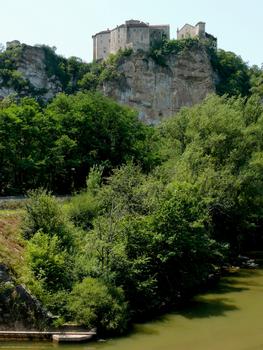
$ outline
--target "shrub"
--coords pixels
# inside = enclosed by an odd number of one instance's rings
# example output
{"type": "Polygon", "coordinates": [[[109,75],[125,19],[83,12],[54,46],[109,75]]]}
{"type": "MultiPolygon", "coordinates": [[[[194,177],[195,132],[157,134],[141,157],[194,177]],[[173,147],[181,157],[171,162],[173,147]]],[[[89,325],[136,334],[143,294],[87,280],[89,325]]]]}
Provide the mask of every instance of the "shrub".
{"type": "Polygon", "coordinates": [[[59,239],[62,245],[68,248],[72,245],[72,228],[67,220],[59,204],[55,198],[49,193],[42,189],[39,189],[34,191],[29,192],[29,199],[26,204],[26,213],[23,226],[24,237],[27,239],[31,239],[40,229],[44,233],[50,236],[57,236],[59,239]]]}
{"type": "Polygon", "coordinates": [[[100,333],[102,332],[111,333],[116,331],[121,332],[125,331],[127,324],[127,305],[124,299],[123,293],[121,288],[111,287],[106,286],[102,281],[87,276],[81,283],[75,285],[69,299],[69,309],[76,321],[81,324],[89,328],[96,327],[100,333]]]}

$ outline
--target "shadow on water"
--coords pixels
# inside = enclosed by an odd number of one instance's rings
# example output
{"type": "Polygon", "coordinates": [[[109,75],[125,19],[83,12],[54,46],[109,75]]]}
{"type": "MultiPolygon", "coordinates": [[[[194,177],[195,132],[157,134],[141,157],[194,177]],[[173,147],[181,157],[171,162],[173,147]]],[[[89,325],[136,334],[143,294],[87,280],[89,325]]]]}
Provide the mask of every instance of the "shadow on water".
{"type": "MultiPolygon", "coordinates": [[[[240,286],[240,283],[238,283],[238,286],[235,286],[236,280],[232,279],[234,280],[230,279],[232,280],[222,281],[216,288],[208,290],[208,294],[209,293],[214,294],[225,294],[230,293],[241,292],[249,290],[249,288],[244,286],[240,286]]],[[[206,295],[207,293],[207,292],[205,293],[206,295]]]]}
{"type": "Polygon", "coordinates": [[[187,306],[178,311],[172,312],[166,315],[161,316],[154,320],[149,323],[143,324],[136,324],[133,329],[132,333],[142,334],[149,335],[159,335],[159,328],[158,324],[163,323],[171,323],[171,316],[182,316],[188,319],[206,318],[222,316],[227,316],[227,313],[239,310],[239,308],[230,301],[232,299],[224,298],[215,298],[211,300],[208,300],[203,297],[196,297],[196,298],[188,302],[187,306]]]}
{"type": "MultiPolygon", "coordinates": [[[[250,288],[246,286],[242,286],[243,283],[237,278],[239,274],[235,274],[237,275],[222,279],[220,283],[200,295],[195,297],[182,306],[179,310],[173,310],[168,314],[160,315],[150,322],[151,325],[161,322],[161,323],[170,322],[170,316],[182,316],[189,319],[200,318],[205,318],[221,316],[226,316],[228,312],[232,312],[240,309],[233,303],[232,298],[220,297],[225,294],[232,293],[239,293],[250,290],[250,288]],[[209,295],[209,298],[206,297],[209,295]]],[[[146,321],[136,325],[132,332],[154,334],[158,333],[154,327],[150,328],[147,327],[148,322],[146,321]]]]}
{"type": "Polygon", "coordinates": [[[229,287],[229,293],[233,287],[233,292],[238,291],[238,289],[240,289],[240,291],[251,289],[248,287],[263,287],[263,283],[259,282],[258,283],[259,279],[256,280],[258,281],[252,280],[256,277],[263,276],[263,272],[262,269],[253,269],[255,270],[249,269],[242,269],[237,273],[230,277],[225,277],[220,283],[217,290],[220,294],[221,285],[222,286],[224,290],[224,285],[227,285],[227,290],[229,287]]]}
{"type": "Polygon", "coordinates": [[[200,297],[189,302],[189,304],[182,310],[178,314],[190,319],[199,318],[205,318],[219,316],[225,316],[227,312],[240,310],[239,308],[233,304],[229,302],[229,299],[225,298],[218,298],[211,300],[206,300],[200,297]]]}
{"type": "Polygon", "coordinates": [[[258,276],[262,276],[263,274],[263,270],[261,269],[240,269],[234,276],[234,278],[253,278],[258,276]]]}

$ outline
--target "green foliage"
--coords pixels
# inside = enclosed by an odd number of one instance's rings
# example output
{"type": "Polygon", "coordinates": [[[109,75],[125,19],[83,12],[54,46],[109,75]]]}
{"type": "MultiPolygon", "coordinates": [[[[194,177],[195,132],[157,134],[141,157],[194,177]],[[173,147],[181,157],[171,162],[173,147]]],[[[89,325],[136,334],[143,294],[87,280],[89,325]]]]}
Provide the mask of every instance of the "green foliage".
{"type": "Polygon", "coordinates": [[[250,69],[250,78],[251,92],[257,94],[262,98],[263,98],[263,65],[260,70],[260,68],[256,66],[252,66],[250,69]]]}
{"type": "Polygon", "coordinates": [[[222,50],[218,50],[216,55],[213,56],[211,62],[215,72],[218,76],[218,81],[216,85],[216,90],[219,95],[229,94],[229,96],[233,96],[237,95],[246,96],[249,94],[250,87],[249,76],[249,69],[247,64],[240,57],[233,53],[222,50]]]}
{"type": "Polygon", "coordinates": [[[101,204],[101,208],[93,222],[93,228],[86,237],[86,244],[82,253],[87,268],[81,274],[104,280],[106,284],[114,284],[123,288],[126,298],[129,302],[131,315],[135,318],[144,318],[180,301],[190,291],[195,290],[208,279],[209,275],[215,272],[215,266],[222,264],[224,247],[208,237],[209,233],[204,224],[206,216],[204,207],[197,191],[190,186],[182,186],[175,190],[175,185],[166,186],[156,179],[142,174],[139,168],[131,163],[115,171],[113,175],[97,194],[96,198],[101,204]]]}
{"type": "Polygon", "coordinates": [[[57,291],[61,289],[69,288],[72,282],[71,279],[71,259],[69,253],[63,248],[63,244],[58,235],[51,236],[39,230],[30,241],[27,246],[27,254],[26,258],[28,267],[33,277],[34,278],[41,283],[43,290],[51,292],[57,291]]]}
{"type": "Polygon", "coordinates": [[[36,187],[36,173],[41,170],[41,153],[42,149],[41,144],[41,128],[43,124],[39,107],[33,99],[24,98],[17,104],[11,101],[4,101],[0,110],[0,162],[1,166],[0,177],[0,187],[2,193],[20,193],[31,187],[36,187]]]}
{"type": "Polygon", "coordinates": [[[200,105],[191,109],[183,109],[176,118],[169,121],[160,127],[160,131],[166,142],[167,147],[166,154],[174,152],[172,156],[162,168],[163,176],[170,176],[180,182],[185,181],[196,185],[208,208],[212,220],[213,234],[216,239],[231,243],[231,247],[239,250],[254,244],[262,244],[261,230],[262,220],[262,174],[260,169],[262,148],[262,105],[258,96],[253,96],[248,99],[236,98],[227,99],[214,96],[207,99],[200,105]],[[176,152],[171,151],[176,148],[176,152]],[[183,136],[181,133],[183,127],[183,136]]]}
{"type": "Polygon", "coordinates": [[[127,306],[121,288],[112,287],[106,285],[100,280],[89,277],[84,279],[81,283],[75,285],[69,298],[69,309],[76,321],[90,329],[96,327],[99,333],[104,333],[123,332],[127,327],[127,306]]]}
{"type": "MultiPolygon", "coordinates": [[[[0,177],[2,192],[7,193],[43,185],[59,192],[87,188],[72,198],[65,212],[51,195],[43,190],[33,191],[27,203],[23,234],[27,240],[25,282],[46,307],[65,321],[73,321],[104,333],[121,333],[127,329],[129,321],[145,319],[178,305],[214,277],[227,258],[229,248],[234,252],[263,247],[262,225],[263,221],[263,110],[260,86],[261,72],[254,67],[250,72],[241,59],[233,54],[214,50],[210,42],[205,43],[195,39],[178,41],[164,41],[153,48],[152,55],[163,64],[162,59],[172,53],[177,54],[187,49],[202,46],[209,54],[220,79],[218,87],[219,94],[246,95],[255,90],[257,94],[244,97],[210,96],[199,105],[181,110],[175,118],[171,118],[154,129],[139,122],[135,112],[119,105],[97,93],[79,93],[69,96],[60,93],[47,107],[42,108],[33,100],[23,99],[17,104],[11,98],[0,103],[0,177]]],[[[78,86],[92,91],[104,80],[118,75],[117,66],[126,54],[120,52],[103,64],[94,64],[85,69],[77,59],[55,62],[62,70],[49,73],[60,75],[68,89],[78,86]],[[77,78],[70,81],[65,70],[77,78]]],[[[51,60],[56,57],[49,51],[51,60]]]]}
{"type": "MultiPolygon", "coordinates": [[[[28,246],[29,286],[51,310],[67,321],[75,321],[89,327],[97,327],[100,332],[123,332],[130,320],[146,319],[177,305],[197,291],[212,277],[225,262],[228,252],[228,245],[237,252],[262,244],[262,201],[263,187],[262,126],[263,108],[259,96],[253,95],[248,99],[211,96],[198,106],[183,109],[177,116],[163,123],[156,131],[156,146],[160,146],[159,155],[164,161],[146,176],[137,163],[130,161],[126,164],[114,169],[111,176],[102,182],[102,166],[93,167],[87,180],[87,189],[72,199],[68,209],[68,216],[80,230],[73,228],[60,212],[50,197],[43,199],[41,193],[36,195],[35,209],[28,212],[33,222],[28,246]],[[64,243],[64,234],[70,228],[74,249],[64,243]],[[43,216],[48,217],[48,223],[40,221],[43,216]],[[67,268],[62,269],[67,260],[67,268]],[[62,221],[57,227],[60,217],[62,221]]],[[[58,118],[64,119],[70,109],[72,101],[62,95],[47,112],[55,112],[58,118]]],[[[91,99],[78,100],[79,116],[91,99]]],[[[67,136],[74,139],[72,133],[67,136]]]]}
{"type": "Polygon", "coordinates": [[[30,193],[26,208],[25,218],[23,228],[23,232],[28,241],[26,247],[26,263],[24,275],[24,281],[35,295],[46,305],[50,311],[63,316],[67,315],[67,297],[75,279],[73,271],[74,265],[77,232],[71,223],[67,220],[58,203],[54,197],[42,190],[37,190],[30,193]]]}
{"type": "Polygon", "coordinates": [[[40,189],[41,190],[31,191],[29,194],[29,199],[26,204],[26,214],[23,226],[24,236],[27,239],[31,239],[37,232],[41,231],[51,237],[58,236],[60,240],[60,244],[70,249],[72,245],[72,234],[70,225],[67,221],[63,212],[60,206],[55,198],[45,191],[40,189]]]}
{"type": "Polygon", "coordinates": [[[99,79],[98,76],[91,72],[87,72],[78,83],[79,86],[81,90],[87,90],[89,91],[96,90],[99,83],[99,79]]]}
{"type": "Polygon", "coordinates": [[[68,77],[66,73],[65,65],[66,63],[66,59],[60,56],[59,56],[55,53],[55,49],[45,45],[43,45],[39,46],[43,49],[45,56],[45,64],[48,76],[50,77],[54,76],[59,78],[59,80],[62,84],[65,87],[68,82],[68,77]]]}
{"type": "Polygon", "coordinates": [[[87,230],[92,228],[92,221],[97,214],[99,210],[99,204],[98,202],[91,193],[87,192],[83,192],[73,197],[72,201],[71,201],[67,211],[68,211],[68,215],[70,219],[75,225],[84,229],[87,230]]]}
{"type": "Polygon", "coordinates": [[[198,47],[200,47],[201,43],[200,43],[199,39],[194,38],[190,38],[179,40],[168,40],[164,37],[161,41],[155,43],[152,47],[150,51],[149,56],[157,63],[163,66],[167,65],[166,61],[168,56],[172,54],[176,55],[184,51],[198,47]]]}
{"type": "Polygon", "coordinates": [[[0,108],[0,182],[1,194],[9,194],[24,193],[31,188],[44,187],[58,193],[67,193],[84,187],[89,169],[95,164],[105,165],[105,172],[109,172],[111,168],[133,158],[136,162],[141,162],[145,169],[149,169],[155,162],[155,157],[151,149],[151,138],[154,130],[138,121],[136,113],[129,109],[121,106],[97,93],[70,95],[59,94],[44,110],[32,99],[25,98],[16,103],[13,99],[2,101],[0,108]]]}
{"type": "Polygon", "coordinates": [[[105,81],[117,81],[121,82],[122,78],[123,78],[123,74],[119,72],[118,67],[124,60],[125,58],[130,56],[134,50],[130,49],[126,49],[124,50],[120,49],[116,54],[110,54],[107,59],[107,60],[101,63],[101,69],[99,77],[99,82],[102,83],[105,81]]]}

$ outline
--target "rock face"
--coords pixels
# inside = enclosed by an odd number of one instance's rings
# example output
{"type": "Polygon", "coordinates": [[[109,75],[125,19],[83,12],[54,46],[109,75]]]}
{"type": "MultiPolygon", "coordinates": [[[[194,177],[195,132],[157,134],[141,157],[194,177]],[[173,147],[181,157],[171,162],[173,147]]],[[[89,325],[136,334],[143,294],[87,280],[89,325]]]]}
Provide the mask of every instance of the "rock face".
{"type": "Polygon", "coordinates": [[[47,100],[51,98],[57,93],[63,91],[60,83],[55,76],[48,77],[44,50],[40,47],[35,47],[25,45],[20,60],[18,61],[18,65],[17,70],[21,73],[24,78],[28,80],[33,87],[37,90],[44,90],[43,98],[47,100]]]}
{"type": "Polygon", "coordinates": [[[7,43],[7,49],[9,50],[13,65],[13,72],[19,76],[23,82],[21,87],[17,87],[17,84],[12,83],[12,77],[8,79],[6,83],[0,78],[0,98],[3,98],[13,94],[17,94],[20,96],[26,96],[31,95],[42,98],[44,100],[48,100],[55,96],[57,93],[62,91],[62,87],[61,84],[57,78],[48,74],[48,69],[45,55],[45,51],[43,47],[31,46],[22,44],[17,40],[7,43]]]}
{"type": "MultiPolygon", "coordinates": [[[[146,52],[141,51],[122,57],[114,68],[114,75],[101,83],[100,88],[104,94],[119,102],[130,106],[139,111],[139,118],[148,124],[158,124],[162,119],[175,114],[183,106],[191,106],[202,101],[207,94],[215,92],[214,74],[211,66],[210,59],[204,46],[200,44],[196,47],[186,48],[178,54],[166,54],[165,59],[165,64],[159,64],[146,52]]],[[[16,94],[20,97],[27,96],[32,96],[45,101],[52,99],[59,92],[66,91],[65,83],[58,73],[59,67],[59,62],[54,52],[52,58],[44,47],[30,46],[15,41],[8,43],[6,53],[11,57],[12,65],[6,77],[6,68],[0,70],[0,99],[12,94],[16,94]]],[[[68,76],[69,81],[78,88],[73,76],[68,76]]],[[[1,68],[1,56],[0,58],[0,68],[1,68]]]]}
{"type": "Polygon", "coordinates": [[[50,318],[46,310],[41,305],[39,301],[27,291],[23,285],[17,285],[12,277],[11,278],[10,272],[6,266],[0,263],[0,330],[11,330],[42,329],[50,322],[50,318]]]}
{"type": "Polygon", "coordinates": [[[215,87],[212,69],[209,58],[204,48],[200,47],[183,51],[178,54],[171,54],[166,57],[166,65],[162,66],[157,63],[145,53],[141,53],[133,54],[125,59],[117,68],[123,79],[116,81],[107,81],[103,83],[103,90],[104,94],[115,99],[119,102],[130,106],[138,110],[140,119],[151,124],[157,124],[164,118],[175,114],[183,106],[191,106],[202,101],[207,94],[215,92],[215,87]]]}

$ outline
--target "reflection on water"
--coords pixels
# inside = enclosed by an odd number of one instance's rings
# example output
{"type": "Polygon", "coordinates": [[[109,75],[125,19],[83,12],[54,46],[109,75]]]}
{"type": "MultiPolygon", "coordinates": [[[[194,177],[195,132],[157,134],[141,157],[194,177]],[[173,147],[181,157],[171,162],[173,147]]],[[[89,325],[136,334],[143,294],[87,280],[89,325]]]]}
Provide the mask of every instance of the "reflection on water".
{"type": "Polygon", "coordinates": [[[17,342],[0,342],[0,350],[14,349],[41,350],[117,350],[219,350],[256,350],[263,349],[263,324],[262,320],[263,310],[263,270],[242,270],[237,274],[223,279],[217,289],[196,297],[182,311],[163,316],[157,321],[135,326],[134,332],[129,336],[104,342],[92,343],[77,345],[59,345],[51,343],[17,342]]]}

